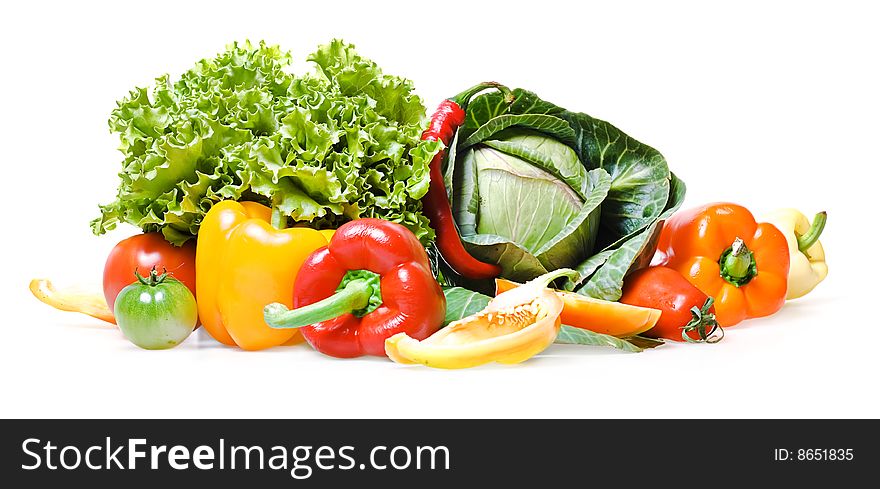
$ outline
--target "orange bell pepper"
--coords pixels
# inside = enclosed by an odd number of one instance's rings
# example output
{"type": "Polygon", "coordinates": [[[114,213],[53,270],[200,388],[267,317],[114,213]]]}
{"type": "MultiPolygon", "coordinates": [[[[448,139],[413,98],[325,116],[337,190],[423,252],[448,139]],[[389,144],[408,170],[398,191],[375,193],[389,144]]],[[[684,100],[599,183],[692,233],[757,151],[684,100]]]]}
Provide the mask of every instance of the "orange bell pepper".
{"type": "Polygon", "coordinates": [[[236,345],[246,350],[257,350],[295,342],[301,334],[295,329],[280,330],[271,328],[263,320],[263,307],[267,304],[277,302],[293,307],[293,285],[301,265],[314,250],[327,245],[327,233],[304,227],[280,229],[269,223],[274,217],[268,207],[252,202],[223,201],[214,205],[204,217],[198,235],[196,255],[197,292],[199,316],[206,331],[220,342],[231,346],[236,345]]]}
{"type": "Polygon", "coordinates": [[[658,252],[659,262],[678,271],[702,292],[715,299],[715,313],[718,323],[725,327],[735,325],[746,319],[767,316],[777,312],[785,302],[790,258],[786,238],[776,227],[767,223],[757,223],[751,212],[742,206],[729,203],[714,203],[676,213],[666,222],[659,239],[658,252]]]}

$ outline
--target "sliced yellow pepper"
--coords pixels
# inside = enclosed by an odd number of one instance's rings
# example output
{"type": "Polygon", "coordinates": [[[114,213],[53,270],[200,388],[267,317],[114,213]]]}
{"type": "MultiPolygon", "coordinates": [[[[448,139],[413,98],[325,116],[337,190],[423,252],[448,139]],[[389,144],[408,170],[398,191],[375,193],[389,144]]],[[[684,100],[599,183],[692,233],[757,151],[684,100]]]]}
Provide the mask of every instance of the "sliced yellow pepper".
{"type": "Polygon", "coordinates": [[[293,285],[301,265],[314,250],[327,245],[326,233],[303,227],[279,229],[271,224],[272,212],[268,207],[252,202],[223,201],[214,205],[205,216],[201,224],[197,242],[196,261],[198,307],[200,320],[208,333],[220,342],[229,345],[236,345],[246,350],[259,350],[279,345],[296,343],[300,333],[295,329],[282,330],[270,328],[263,320],[263,307],[267,304],[277,302],[293,307],[293,285]]]}
{"type": "Polygon", "coordinates": [[[49,279],[34,279],[29,283],[29,288],[33,295],[42,302],[62,311],[77,312],[114,324],[116,323],[112,310],[108,306],[102,293],[81,291],[74,288],[56,289],[49,279]]]}
{"type": "Polygon", "coordinates": [[[818,239],[824,228],[827,216],[824,211],[816,215],[812,224],[806,215],[795,209],[780,209],[770,213],[765,220],[778,228],[785,236],[789,246],[790,264],[788,279],[787,299],[793,299],[801,297],[812,291],[816,286],[826,278],[828,271],[824,249],[818,239]]]}
{"type": "Polygon", "coordinates": [[[406,364],[419,364],[436,368],[453,369],[473,367],[492,362],[507,364],[520,363],[545,350],[555,339],[561,326],[560,316],[565,302],[553,291],[546,288],[549,282],[560,276],[570,274],[572,270],[558,270],[537,278],[521,286],[502,293],[491,300],[485,309],[473,315],[451,323],[425,340],[419,341],[401,332],[386,340],[385,347],[387,355],[396,362],[406,364]]]}

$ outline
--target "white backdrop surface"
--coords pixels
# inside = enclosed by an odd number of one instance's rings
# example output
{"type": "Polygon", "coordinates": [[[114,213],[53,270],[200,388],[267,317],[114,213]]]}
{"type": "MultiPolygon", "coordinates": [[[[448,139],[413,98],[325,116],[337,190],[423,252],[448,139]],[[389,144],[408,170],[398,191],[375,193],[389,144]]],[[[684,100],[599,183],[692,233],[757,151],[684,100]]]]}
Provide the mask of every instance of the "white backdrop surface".
{"type": "Polygon", "coordinates": [[[865,417],[880,417],[877,352],[877,218],[880,115],[877,10],[870,2],[553,2],[536,2],[117,2],[104,4],[21,2],[5,5],[0,27],[2,46],[0,157],[3,219],[0,339],[0,417],[33,417],[865,417]],[[774,317],[737,325],[718,346],[673,344],[635,355],[604,349],[556,345],[521,366],[445,371],[400,366],[383,359],[333,360],[302,346],[250,353],[222,347],[201,332],[176,349],[159,352],[140,351],[98,320],[50,309],[32,298],[26,288],[30,277],[50,277],[60,284],[99,284],[105,255],[118,240],[136,231],[124,226],[104,237],[92,237],[87,223],[115,194],[120,155],[105,122],[117,99],[162,73],[178,75],[198,59],[220,52],[230,40],[263,39],[293,51],[299,71],[310,68],[302,61],[316,46],[337,36],[353,43],[388,72],[412,78],[430,111],[441,99],[488,78],[530,90],[562,106],[608,120],[632,136],[659,149],[688,186],[687,207],[722,199],[747,205],[757,213],[779,207],[830,212],[824,239],[831,275],[812,295],[789,304],[774,317]]]}

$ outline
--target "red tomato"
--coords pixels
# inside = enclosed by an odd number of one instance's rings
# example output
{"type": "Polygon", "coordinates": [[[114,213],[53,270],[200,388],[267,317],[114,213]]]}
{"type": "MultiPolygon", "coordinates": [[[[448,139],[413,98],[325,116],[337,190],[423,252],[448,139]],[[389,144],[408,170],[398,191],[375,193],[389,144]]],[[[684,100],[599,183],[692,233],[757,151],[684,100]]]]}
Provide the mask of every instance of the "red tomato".
{"type": "Polygon", "coordinates": [[[651,337],[668,339],[678,341],[685,341],[682,335],[683,328],[687,328],[687,336],[694,342],[718,342],[723,336],[723,332],[715,320],[712,302],[709,297],[693,285],[676,270],[660,265],[639,270],[626,277],[620,303],[657,309],[661,310],[661,317],[653,328],[642,334],[651,337]],[[720,332],[720,336],[712,335],[716,330],[720,332]]]}
{"type": "Polygon", "coordinates": [[[195,297],[196,287],[195,258],[196,250],[195,241],[189,241],[179,248],[166,241],[161,233],[156,232],[137,235],[120,241],[109,254],[105,264],[103,279],[103,289],[108,306],[113,310],[117,296],[122,289],[136,281],[134,273],[136,268],[144,276],[148,275],[154,265],[161,273],[163,269],[167,269],[168,274],[186,285],[195,297]]]}

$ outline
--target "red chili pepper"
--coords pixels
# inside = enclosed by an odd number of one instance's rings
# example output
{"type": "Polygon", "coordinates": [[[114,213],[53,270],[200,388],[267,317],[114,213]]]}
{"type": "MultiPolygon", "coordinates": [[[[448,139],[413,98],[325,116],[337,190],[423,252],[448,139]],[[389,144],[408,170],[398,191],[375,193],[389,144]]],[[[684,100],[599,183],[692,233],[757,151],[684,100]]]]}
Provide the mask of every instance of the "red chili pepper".
{"type": "MultiPolygon", "coordinates": [[[[502,270],[499,266],[482,262],[470,255],[462,244],[454,219],[442,175],[442,166],[446,151],[444,150],[434,156],[430,164],[430,176],[431,182],[428,192],[422,199],[423,209],[436,233],[436,242],[439,250],[444,259],[455,272],[464,277],[474,279],[485,279],[497,277],[502,270]]],[[[507,88],[494,82],[486,82],[477,85],[452,98],[443,101],[432,116],[429,126],[422,135],[423,140],[441,140],[446,147],[450,144],[457,130],[465,121],[466,114],[465,109],[471,97],[488,88],[498,88],[510,101],[512,96],[507,88]]]]}
{"type": "Polygon", "coordinates": [[[439,285],[433,277],[426,252],[413,233],[398,224],[378,219],[365,218],[344,224],[334,234],[328,246],[318,249],[309,256],[299,271],[294,286],[294,310],[289,310],[281,304],[269,304],[264,311],[265,322],[273,328],[301,328],[304,337],[316,350],[331,356],[346,358],[368,355],[385,356],[385,339],[401,332],[418,339],[425,339],[439,329],[445,317],[445,297],[439,285]]]}

